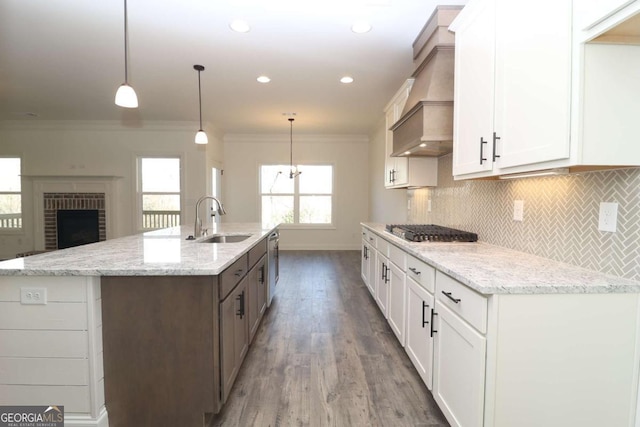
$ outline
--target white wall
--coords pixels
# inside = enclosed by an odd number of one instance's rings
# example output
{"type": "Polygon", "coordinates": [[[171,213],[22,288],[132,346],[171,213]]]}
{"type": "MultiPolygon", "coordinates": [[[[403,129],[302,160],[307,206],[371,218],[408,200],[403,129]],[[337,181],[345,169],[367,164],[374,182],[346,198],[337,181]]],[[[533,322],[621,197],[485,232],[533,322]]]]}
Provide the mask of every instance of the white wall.
{"type": "MultiPolygon", "coordinates": [[[[329,163],[334,165],[335,216],[334,221],[335,228],[318,230],[281,228],[281,240],[280,245],[282,249],[360,249],[360,223],[368,218],[369,174],[369,151],[368,138],[361,136],[315,136],[303,135],[294,137],[293,152],[294,163],[307,164],[329,163]]],[[[224,219],[225,222],[260,222],[259,179],[258,174],[259,164],[289,164],[289,135],[225,135],[224,142],[225,165],[223,179],[224,204],[228,214],[224,219]]]]}
{"type": "Polygon", "coordinates": [[[384,185],[385,163],[385,124],[384,115],[381,114],[381,118],[371,136],[369,161],[370,165],[369,173],[370,189],[370,200],[368,220],[372,222],[385,223],[406,223],[408,215],[407,202],[407,189],[385,189],[384,185]]]}
{"type": "Polygon", "coordinates": [[[193,224],[195,210],[193,208],[198,197],[206,193],[210,175],[210,165],[222,165],[222,137],[208,126],[209,144],[205,146],[194,145],[194,135],[198,125],[193,123],[147,123],[141,128],[126,128],[119,123],[102,121],[87,122],[8,121],[0,123],[0,155],[17,155],[22,158],[23,184],[23,232],[16,234],[5,233],[0,235],[0,259],[13,257],[17,253],[37,249],[34,245],[35,237],[33,231],[33,195],[29,177],[38,176],[56,177],[117,176],[118,199],[116,203],[116,229],[111,231],[110,236],[117,237],[136,233],[136,196],[135,189],[136,179],[135,158],[140,155],[181,155],[183,160],[184,193],[183,198],[183,223],[193,224]]]}

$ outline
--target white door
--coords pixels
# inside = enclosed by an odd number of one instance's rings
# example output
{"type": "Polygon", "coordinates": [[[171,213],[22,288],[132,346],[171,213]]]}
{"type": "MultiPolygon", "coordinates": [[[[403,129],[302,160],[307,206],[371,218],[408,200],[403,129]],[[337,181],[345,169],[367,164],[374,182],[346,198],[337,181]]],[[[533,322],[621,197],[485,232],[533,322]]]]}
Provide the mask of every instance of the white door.
{"type": "Polygon", "coordinates": [[[435,400],[452,426],[469,427],[479,427],[483,426],[484,405],[486,338],[476,331],[443,305],[438,303],[436,307],[435,331],[433,393],[435,400]]]}
{"type": "Polygon", "coordinates": [[[407,294],[406,303],[406,343],[405,350],[428,389],[432,391],[433,369],[433,339],[431,336],[431,311],[434,307],[434,297],[411,278],[407,278],[406,289],[407,294]]]}
{"type": "Polygon", "coordinates": [[[388,312],[388,322],[399,341],[403,347],[405,344],[405,308],[406,300],[405,296],[406,290],[406,277],[403,271],[394,264],[389,262],[389,272],[390,276],[389,289],[388,312]]]}
{"type": "Polygon", "coordinates": [[[493,142],[494,104],[495,14],[494,0],[474,3],[470,12],[456,29],[455,36],[455,68],[453,169],[454,176],[493,170],[492,146],[493,142]]]}

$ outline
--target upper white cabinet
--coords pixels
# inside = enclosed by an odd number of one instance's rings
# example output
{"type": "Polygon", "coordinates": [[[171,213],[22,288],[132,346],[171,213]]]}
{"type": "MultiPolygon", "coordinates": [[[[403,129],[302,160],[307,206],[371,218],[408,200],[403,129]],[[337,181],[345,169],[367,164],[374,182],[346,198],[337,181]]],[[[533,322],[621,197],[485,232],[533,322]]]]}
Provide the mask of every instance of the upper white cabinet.
{"type": "Polygon", "coordinates": [[[526,4],[504,0],[488,0],[471,3],[458,17],[452,26],[456,33],[455,99],[454,106],[454,154],[453,171],[456,176],[475,174],[479,176],[493,175],[502,169],[566,158],[570,155],[571,33],[571,2],[552,0],[526,4]]]}
{"type": "Polygon", "coordinates": [[[636,141],[640,138],[640,126],[629,112],[640,110],[640,97],[629,94],[638,93],[637,64],[640,59],[640,48],[616,33],[615,26],[640,11],[640,1],[609,0],[599,3],[593,8],[568,0],[544,0],[532,4],[505,0],[471,0],[450,27],[456,34],[453,170],[456,179],[477,178],[561,168],[577,171],[607,167],[640,166],[640,149],[636,141]],[[600,22],[590,30],[591,39],[586,38],[584,31],[575,31],[575,26],[587,22],[600,22]],[[627,40],[625,45],[614,45],[611,40],[627,40]],[[612,33],[609,38],[603,39],[605,31],[612,33]]]}
{"type": "Polygon", "coordinates": [[[392,157],[393,147],[393,132],[389,130],[401,116],[410,92],[414,79],[408,79],[385,108],[385,188],[399,188],[433,186],[437,185],[437,158],[420,158],[392,157]]]}
{"type": "Polygon", "coordinates": [[[574,2],[574,26],[579,31],[589,30],[615,13],[627,6],[635,2],[635,0],[582,0],[574,2]]]}

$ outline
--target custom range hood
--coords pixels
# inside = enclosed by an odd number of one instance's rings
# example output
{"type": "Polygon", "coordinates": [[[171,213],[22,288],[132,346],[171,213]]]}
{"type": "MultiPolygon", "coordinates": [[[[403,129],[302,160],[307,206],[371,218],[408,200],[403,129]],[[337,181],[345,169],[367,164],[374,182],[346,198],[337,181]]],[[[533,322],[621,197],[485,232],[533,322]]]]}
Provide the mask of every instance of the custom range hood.
{"type": "Polygon", "coordinates": [[[447,29],[463,6],[438,6],[414,42],[413,51],[415,70],[411,77],[415,79],[400,119],[390,129],[393,133],[393,149],[392,156],[439,156],[452,152],[453,130],[454,68],[454,34],[447,29]]]}

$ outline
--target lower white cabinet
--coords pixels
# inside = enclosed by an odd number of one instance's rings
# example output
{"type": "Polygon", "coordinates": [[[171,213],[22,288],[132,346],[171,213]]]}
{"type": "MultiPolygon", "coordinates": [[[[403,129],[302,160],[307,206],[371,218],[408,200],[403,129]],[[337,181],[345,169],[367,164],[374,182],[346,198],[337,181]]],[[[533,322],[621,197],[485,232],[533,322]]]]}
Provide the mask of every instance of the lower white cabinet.
{"type": "Polygon", "coordinates": [[[433,394],[437,403],[447,419],[452,426],[482,426],[484,411],[485,371],[486,338],[475,330],[442,304],[436,303],[435,327],[433,394]]]}
{"type": "Polygon", "coordinates": [[[389,264],[389,273],[390,279],[389,283],[388,318],[388,323],[395,334],[401,345],[405,346],[405,304],[406,282],[405,273],[391,261],[389,264]]]}
{"type": "Polygon", "coordinates": [[[431,329],[432,314],[434,307],[434,296],[408,276],[406,282],[406,338],[405,349],[414,366],[428,389],[432,391],[433,373],[433,344],[434,340],[432,336],[431,329]]]}
{"type": "Polygon", "coordinates": [[[376,301],[424,382],[451,425],[462,427],[571,427],[640,427],[639,399],[640,355],[640,293],[511,294],[481,294],[411,255],[388,241],[383,236],[372,234],[363,242],[363,252],[369,242],[371,262],[362,262],[363,269],[374,268],[362,274],[373,284],[376,301]],[[397,295],[405,295],[400,304],[397,295]]]}
{"type": "Polygon", "coordinates": [[[377,255],[376,282],[375,299],[379,307],[385,318],[388,318],[388,308],[389,288],[391,279],[390,268],[390,263],[387,257],[385,257],[382,253],[378,252],[377,255]]]}

